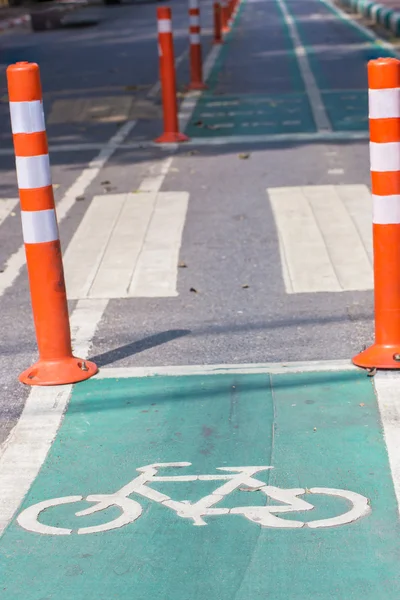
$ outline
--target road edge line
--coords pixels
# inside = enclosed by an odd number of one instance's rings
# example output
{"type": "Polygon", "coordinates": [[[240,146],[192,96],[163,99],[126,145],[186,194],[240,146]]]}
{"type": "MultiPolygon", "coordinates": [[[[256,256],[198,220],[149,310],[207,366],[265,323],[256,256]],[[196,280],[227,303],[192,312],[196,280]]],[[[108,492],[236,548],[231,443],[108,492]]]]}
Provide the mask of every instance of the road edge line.
{"type": "Polygon", "coordinates": [[[395,371],[378,371],[374,378],[374,386],[382,423],[384,436],[394,488],[398,506],[398,511],[400,515],[400,438],[399,434],[400,412],[400,373],[395,371]]]}
{"type": "Polygon", "coordinates": [[[72,385],[60,386],[36,387],[31,390],[20,418],[1,448],[0,461],[0,487],[1,491],[0,504],[0,537],[12,519],[39,472],[51,447],[59,428],[71,394],[72,385]]]}

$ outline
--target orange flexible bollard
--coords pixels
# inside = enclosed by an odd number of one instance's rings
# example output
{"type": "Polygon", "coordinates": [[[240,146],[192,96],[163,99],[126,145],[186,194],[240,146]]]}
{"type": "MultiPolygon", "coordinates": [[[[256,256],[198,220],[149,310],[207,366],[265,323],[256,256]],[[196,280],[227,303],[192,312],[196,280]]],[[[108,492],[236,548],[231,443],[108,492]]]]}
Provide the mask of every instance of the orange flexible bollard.
{"type": "Polygon", "coordinates": [[[233,16],[235,8],[234,0],[229,0],[229,20],[231,21],[233,20],[233,16]]]}
{"type": "Polygon", "coordinates": [[[221,6],[221,11],[222,29],[223,33],[225,33],[229,31],[228,20],[229,22],[228,11],[228,6],[224,4],[222,5],[221,6]]]}
{"type": "Polygon", "coordinates": [[[188,141],[188,137],[179,132],[176,89],[176,81],[175,62],[171,18],[171,9],[168,7],[160,7],[157,9],[158,31],[158,42],[160,62],[160,75],[163,106],[164,128],[164,132],[160,137],[156,139],[156,143],[172,143],[188,141]]]}
{"type": "Polygon", "coordinates": [[[213,43],[215,44],[219,44],[223,43],[222,36],[222,16],[221,5],[219,2],[215,2],[217,3],[214,3],[214,39],[213,43]]]}
{"type": "Polygon", "coordinates": [[[200,32],[201,34],[199,0],[189,0],[189,25],[190,47],[190,74],[191,80],[188,89],[191,90],[203,90],[207,87],[203,81],[202,52],[200,32]]]}
{"type": "Polygon", "coordinates": [[[67,299],[65,287],[61,249],[54,201],[42,100],[42,93],[39,68],[37,64],[23,62],[8,66],[7,75],[11,118],[21,210],[22,225],[31,295],[32,308],[39,353],[39,360],[19,376],[20,381],[29,385],[48,385],[69,384],[87,379],[97,372],[97,366],[93,363],[73,356],[72,351],[67,299]]]}
{"type": "Polygon", "coordinates": [[[383,58],[370,61],[368,65],[369,95],[370,154],[373,207],[374,290],[375,316],[375,343],[352,359],[355,365],[366,368],[400,369],[400,61],[393,58],[383,58]]]}
{"type": "Polygon", "coordinates": [[[228,0],[225,5],[226,15],[226,19],[227,27],[229,28],[230,23],[231,13],[230,1],[228,0]]]}

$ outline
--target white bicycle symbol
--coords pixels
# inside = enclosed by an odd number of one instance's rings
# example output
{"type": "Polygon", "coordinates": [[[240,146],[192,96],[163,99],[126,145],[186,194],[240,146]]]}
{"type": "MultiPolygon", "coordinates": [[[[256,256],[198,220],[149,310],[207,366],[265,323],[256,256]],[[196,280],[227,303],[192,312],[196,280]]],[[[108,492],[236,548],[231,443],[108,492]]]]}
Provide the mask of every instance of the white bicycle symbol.
{"type": "Polygon", "coordinates": [[[62,505],[84,501],[93,502],[93,506],[75,513],[77,517],[89,516],[112,507],[117,507],[123,512],[120,516],[104,524],[77,529],[76,533],[81,534],[99,533],[120,528],[137,520],[142,513],[142,505],[128,497],[134,493],[171,509],[181,518],[191,519],[196,526],[207,525],[203,517],[231,514],[242,515],[247,519],[263,527],[278,528],[317,528],[338,526],[351,523],[369,514],[371,510],[368,499],[357,493],[340,489],[322,488],[305,489],[301,488],[284,489],[268,485],[252,476],[258,473],[274,468],[270,466],[220,467],[217,471],[230,472],[211,475],[188,475],[158,476],[158,470],[165,468],[180,468],[190,466],[190,462],[156,463],[138,468],[139,475],[115,493],[84,496],[69,496],[51,499],[32,505],[19,514],[17,521],[21,527],[31,532],[49,535],[71,535],[72,529],[50,526],[39,521],[40,514],[47,509],[62,505]],[[336,517],[306,522],[279,518],[276,514],[312,510],[315,506],[298,497],[307,494],[321,494],[341,498],[349,502],[351,506],[346,512],[336,517]],[[221,481],[225,482],[210,494],[193,503],[187,500],[177,501],[149,486],[149,482],[191,482],[193,481],[221,481]],[[266,497],[285,504],[281,505],[248,506],[231,508],[215,507],[221,500],[235,490],[244,491],[261,491],[266,497]]]}

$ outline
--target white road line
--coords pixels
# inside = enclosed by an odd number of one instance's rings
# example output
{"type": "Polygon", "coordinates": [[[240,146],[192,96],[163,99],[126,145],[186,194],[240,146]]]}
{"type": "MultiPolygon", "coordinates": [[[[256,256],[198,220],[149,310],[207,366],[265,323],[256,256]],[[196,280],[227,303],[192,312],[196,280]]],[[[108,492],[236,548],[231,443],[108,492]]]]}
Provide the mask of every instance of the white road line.
{"type": "MultiPolygon", "coordinates": [[[[78,178],[66,192],[62,199],[57,205],[56,212],[57,210],[58,223],[61,223],[75,203],[77,197],[83,195],[87,188],[92,183],[111,156],[113,155],[117,147],[124,141],[136,124],[136,121],[129,121],[123,125],[104,147],[95,159],[89,163],[88,167],[84,169],[78,178]]],[[[11,255],[6,264],[3,273],[0,274],[0,296],[4,294],[12,285],[18,276],[25,263],[25,252],[23,244],[15,253],[11,255]]]]}
{"type": "Polygon", "coordinates": [[[372,219],[373,205],[372,196],[367,186],[360,184],[346,185],[335,186],[336,191],[344,204],[348,213],[352,219],[368,257],[371,265],[373,265],[373,252],[372,229],[372,219]]]}
{"type": "Polygon", "coordinates": [[[332,175],[340,175],[344,174],[344,169],[342,168],[331,168],[333,169],[328,169],[327,174],[332,175]]]}
{"type": "Polygon", "coordinates": [[[314,118],[315,123],[318,131],[331,131],[332,128],[318,87],[309,63],[306,50],[302,44],[295,22],[288,9],[284,0],[276,0],[281,10],[291,38],[307,93],[314,118]]]}
{"type": "MultiPolygon", "coordinates": [[[[134,194],[122,194],[95,196],[66,251],[64,258],[64,267],[68,297],[72,299],[91,298],[157,297],[177,296],[176,290],[179,252],[186,215],[189,195],[185,192],[141,192],[134,194]]],[[[151,178],[145,179],[146,186],[155,190],[162,182],[158,174],[152,183],[151,178]]]]}
{"type": "Polygon", "coordinates": [[[19,201],[18,198],[3,198],[5,199],[0,199],[0,226],[4,221],[16,207],[19,201]]]}
{"type": "MultiPolygon", "coordinates": [[[[107,237],[104,251],[99,258],[99,262],[87,292],[88,296],[95,298],[122,298],[128,296],[129,286],[139,258],[153,213],[157,198],[157,194],[150,194],[141,193],[137,194],[121,194],[122,204],[113,228],[106,221],[96,220],[99,233],[104,231],[107,237]]],[[[96,200],[114,203],[113,198],[101,197],[94,198],[92,205],[96,211],[96,200]]]]}
{"type": "Polygon", "coordinates": [[[177,288],[178,262],[183,230],[188,206],[189,194],[185,192],[158,192],[154,210],[133,275],[131,284],[128,293],[129,297],[169,297],[178,295],[177,288]]]}
{"type": "Polygon", "coordinates": [[[141,367],[104,368],[94,377],[97,379],[120,378],[159,376],[177,376],[231,374],[251,374],[266,373],[275,374],[309,372],[340,371],[359,370],[348,360],[330,360],[326,361],[315,361],[272,363],[225,364],[169,366],[141,367]]]}
{"type": "Polygon", "coordinates": [[[392,372],[383,372],[379,371],[374,378],[374,383],[384,431],[384,435],[388,452],[389,462],[397,500],[399,513],[400,513],[400,435],[399,431],[400,415],[400,396],[399,392],[400,380],[400,373],[392,372]]]}
{"type": "MultiPolygon", "coordinates": [[[[61,144],[49,143],[49,151],[50,155],[54,153],[84,152],[93,151],[99,151],[103,149],[107,143],[83,143],[61,144]]],[[[131,149],[146,149],[150,147],[158,148],[163,147],[163,145],[157,144],[153,141],[149,140],[145,141],[130,142],[127,146],[118,143],[114,144],[114,150],[126,148],[131,149]]],[[[0,157],[5,156],[14,156],[14,150],[11,148],[0,149],[0,157]]],[[[108,145],[112,146],[111,139],[108,145]]]]}
{"type": "MultiPolygon", "coordinates": [[[[344,55],[348,53],[350,54],[362,50],[367,50],[371,48],[371,42],[362,42],[364,43],[344,44],[339,44],[335,45],[335,54],[342,54],[345,61],[347,57],[344,55]]],[[[283,48],[279,49],[269,49],[264,52],[260,52],[259,56],[271,60],[280,57],[287,57],[288,53],[287,48],[283,48]]],[[[321,53],[332,53],[332,44],[308,44],[304,46],[306,52],[321,53]]],[[[337,23],[337,16],[332,15],[332,21],[337,23]]],[[[296,24],[302,19],[296,18],[296,24]]],[[[324,90],[327,91],[337,91],[335,90],[324,90]]],[[[321,88],[320,91],[324,91],[321,88]]]]}
{"type": "Polygon", "coordinates": [[[108,305],[108,300],[104,299],[102,300],[84,299],[78,301],[70,319],[71,332],[73,349],[75,355],[82,358],[87,358],[91,350],[92,342],[94,336],[98,325],[108,305]]]}
{"type": "Polygon", "coordinates": [[[59,386],[61,387],[32,388],[21,416],[5,443],[0,449],[0,536],[12,518],[37,475],[45,459],[57,432],[71,392],[72,386],[59,386]]]}
{"type": "Polygon", "coordinates": [[[286,289],[287,293],[317,292],[321,291],[334,292],[341,291],[341,289],[324,242],[323,236],[319,228],[308,200],[300,187],[294,188],[279,188],[266,190],[269,195],[276,226],[282,243],[281,250],[285,253],[281,257],[281,266],[287,266],[288,271],[284,275],[284,280],[290,279],[291,284],[290,289],[286,289]]]}
{"type": "MultiPolygon", "coordinates": [[[[274,134],[255,135],[221,136],[214,138],[199,138],[193,137],[187,142],[185,142],[184,147],[191,146],[215,146],[291,142],[316,142],[327,141],[325,142],[368,140],[369,136],[368,131],[332,131],[330,132],[274,134]]],[[[141,142],[131,142],[115,145],[114,150],[128,150],[156,148],[173,152],[178,149],[178,144],[157,144],[152,141],[143,141],[141,142]]],[[[69,145],[54,145],[50,147],[50,153],[65,152],[77,152],[91,150],[98,150],[103,148],[103,144],[73,144],[69,145]]],[[[181,112],[182,123],[185,123],[186,117],[190,118],[191,114],[188,109],[194,110],[195,104],[187,104],[185,109],[187,112],[181,112]]],[[[4,150],[0,149],[0,156],[13,156],[13,151],[8,149],[4,150]]]]}
{"type": "Polygon", "coordinates": [[[138,189],[139,192],[146,192],[157,193],[161,188],[164,180],[171,166],[173,161],[173,157],[171,156],[163,161],[161,164],[161,169],[158,162],[150,164],[148,176],[144,179],[138,189]]]}
{"type": "Polygon", "coordinates": [[[334,292],[356,290],[368,290],[373,288],[372,266],[371,262],[372,244],[371,236],[365,232],[367,219],[372,226],[372,201],[366,186],[328,186],[316,186],[273,188],[267,190],[269,195],[280,242],[281,264],[287,293],[334,292]]]}
{"type": "Polygon", "coordinates": [[[84,298],[90,296],[90,290],[98,271],[102,259],[126,200],[127,194],[98,196],[94,197],[64,254],[63,259],[67,293],[69,298],[84,298]]]}
{"type": "MultiPolygon", "coordinates": [[[[250,135],[224,136],[212,138],[199,138],[193,137],[187,142],[185,142],[185,147],[192,146],[198,147],[203,146],[214,146],[256,144],[275,143],[290,142],[288,143],[315,142],[320,142],[324,141],[328,142],[358,140],[369,140],[369,131],[352,132],[328,131],[327,132],[280,134],[250,135]]],[[[126,145],[124,147],[128,148],[130,146],[126,145]]]]}

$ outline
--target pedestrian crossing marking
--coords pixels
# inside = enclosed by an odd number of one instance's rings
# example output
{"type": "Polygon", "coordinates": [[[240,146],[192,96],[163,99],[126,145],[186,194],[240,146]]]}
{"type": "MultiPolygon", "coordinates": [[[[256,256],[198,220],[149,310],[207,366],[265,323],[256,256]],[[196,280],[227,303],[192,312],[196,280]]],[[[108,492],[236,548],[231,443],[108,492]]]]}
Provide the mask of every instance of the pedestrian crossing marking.
{"type": "Polygon", "coordinates": [[[372,198],[366,185],[324,185],[297,187],[273,188],[267,189],[278,233],[282,271],[287,293],[337,292],[356,290],[369,290],[373,288],[372,264],[372,198]]]}
{"type": "Polygon", "coordinates": [[[67,249],[64,258],[64,267],[68,297],[72,299],[93,298],[156,297],[176,296],[178,261],[189,196],[188,192],[140,192],[135,194],[126,194],[104,195],[94,197],[67,249]]]}

